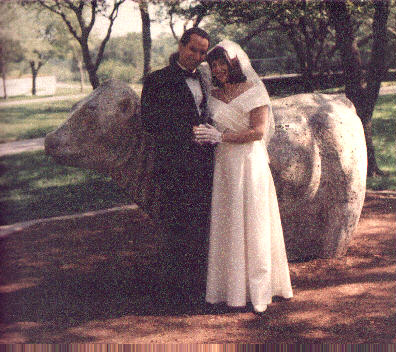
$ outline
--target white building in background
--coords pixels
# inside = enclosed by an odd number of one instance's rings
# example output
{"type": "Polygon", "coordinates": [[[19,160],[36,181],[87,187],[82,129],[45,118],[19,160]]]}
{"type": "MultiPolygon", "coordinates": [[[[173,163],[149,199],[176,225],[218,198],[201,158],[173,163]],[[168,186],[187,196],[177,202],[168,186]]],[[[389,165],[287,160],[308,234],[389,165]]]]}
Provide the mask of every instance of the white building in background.
{"type": "MultiPolygon", "coordinates": [[[[32,77],[27,78],[13,79],[6,79],[6,92],[8,97],[25,95],[28,96],[32,95],[32,77]]],[[[56,76],[38,76],[36,80],[36,94],[40,96],[50,96],[55,94],[56,90],[56,76]]],[[[0,78],[0,96],[4,98],[4,91],[3,80],[4,79],[0,78]]]]}

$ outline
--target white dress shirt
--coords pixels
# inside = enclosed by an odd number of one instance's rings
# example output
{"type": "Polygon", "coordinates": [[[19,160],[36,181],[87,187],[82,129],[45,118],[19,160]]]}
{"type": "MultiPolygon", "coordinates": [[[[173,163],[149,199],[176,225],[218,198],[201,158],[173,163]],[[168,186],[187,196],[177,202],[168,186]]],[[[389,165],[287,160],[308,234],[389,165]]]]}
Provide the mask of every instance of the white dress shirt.
{"type": "MultiPolygon", "coordinates": [[[[187,76],[186,81],[186,82],[194,98],[195,103],[199,113],[202,113],[200,106],[201,103],[203,98],[203,94],[201,85],[199,81],[199,79],[195,79],[188,77],[187,76]]],[[[186,68],[182,66],[178,61],[177,63],[183,70],[187,70],[186,68]]]]}

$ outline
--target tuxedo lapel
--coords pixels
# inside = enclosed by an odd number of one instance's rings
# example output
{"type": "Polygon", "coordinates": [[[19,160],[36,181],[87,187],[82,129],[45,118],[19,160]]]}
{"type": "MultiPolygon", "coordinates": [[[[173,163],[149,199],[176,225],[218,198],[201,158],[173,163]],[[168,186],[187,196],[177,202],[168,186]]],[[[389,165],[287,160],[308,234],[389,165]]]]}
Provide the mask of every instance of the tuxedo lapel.
{"type": "Polygon", "coordinates": [[[200,73],[199,77],[200,85],[202,90],[203,98],[200,106],[201,112],[200,117],[200,121],[201,123],[205,123],[209,122],[209,118],[208,101],[208,96],[209,94],[208,87],[205,83],[201,73],[200,73]]]}
{"type": "MultiPolygon", "coordinates": [[[[196,105],[194,97],[186,81],[185,75],[182,70],[179,66],[175,64],[176,65],[171,65],[172,70],[171,71],[172,75],[171,79],[174,85],[170,88],[174,90],[175,95],[181,100],[180,103],[184,105],[189,107],[191,112],[191,118],[195,124],[204,123],[201,120],[200,113],[196,105]]],[[[204,90],[203,84],[200,79],[202,94],[208,94],[204,90]]],[[[185,117],[188,118],[188,116],[185,117]]]]}

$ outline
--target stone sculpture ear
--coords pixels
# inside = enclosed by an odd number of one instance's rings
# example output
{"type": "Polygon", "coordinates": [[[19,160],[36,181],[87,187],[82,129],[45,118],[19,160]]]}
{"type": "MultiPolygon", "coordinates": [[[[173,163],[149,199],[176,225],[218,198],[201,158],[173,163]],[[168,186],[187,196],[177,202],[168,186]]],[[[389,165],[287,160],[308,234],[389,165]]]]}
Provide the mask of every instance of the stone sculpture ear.
{"type": "Polygon", "coordinates": [[[120,109],[123,114],[124,114],[129,110],[131,109],[131,102],[130,98],[125,98],[119,102],[120,109]]]}
{"type": "Polygon", "coordinates": [[[140,120],[140,102],[137,96],[132,95],[128,95],[123,98],[118,102],[117,103],[122,118],[126,121],[136,120],[140,120]]]}

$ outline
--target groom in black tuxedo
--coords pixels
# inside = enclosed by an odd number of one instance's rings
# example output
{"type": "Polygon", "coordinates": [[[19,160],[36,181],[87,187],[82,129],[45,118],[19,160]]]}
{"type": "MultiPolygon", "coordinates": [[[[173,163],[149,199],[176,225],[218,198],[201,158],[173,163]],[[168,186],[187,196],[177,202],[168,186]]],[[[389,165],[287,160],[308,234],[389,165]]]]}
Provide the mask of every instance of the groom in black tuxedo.
{"type": "Polygon", "coordinates": [[[176,289],[176,293],[192,299],[205,291],[207,249],[213,169],[213,146],[201,145],[194,141],[193,132],[194,126],[210,122],[207,106],[208,91],[197,68],[199,64],[205,60],[209,44],[209,35],[200,28],[191,28],[184,33],[180,41],[178,53],[172,55],[168,66],[149,75],[145,80],[141,97],[142,121],[145,131],[152,135],[155,141],[154,182],[155,188],[155,220],[164,234],[164,245],[160,259],[163,270],[163,280],[176,289]]]}

